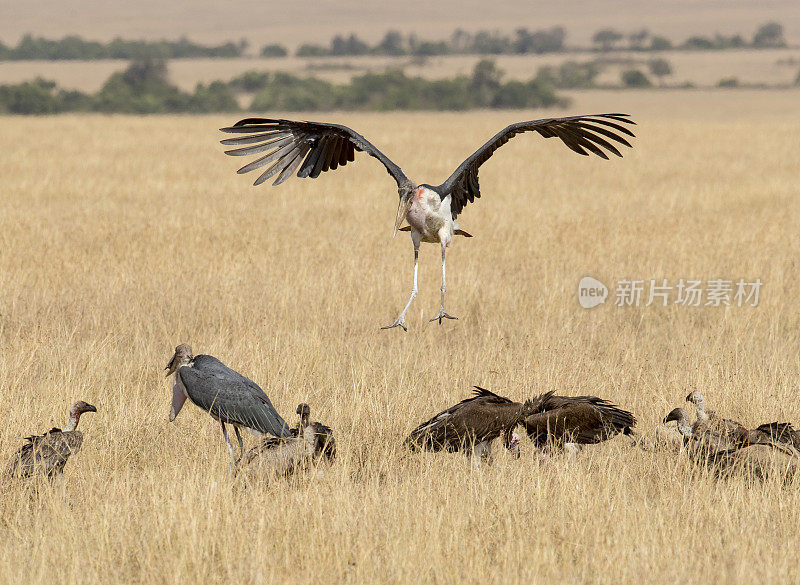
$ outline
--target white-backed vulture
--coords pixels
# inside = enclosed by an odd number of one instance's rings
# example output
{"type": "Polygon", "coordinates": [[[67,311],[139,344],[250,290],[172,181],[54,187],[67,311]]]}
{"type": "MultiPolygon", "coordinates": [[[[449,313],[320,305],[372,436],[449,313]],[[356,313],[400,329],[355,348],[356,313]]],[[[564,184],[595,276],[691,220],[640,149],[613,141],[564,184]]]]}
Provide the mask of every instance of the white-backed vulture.
{"type": "Polygon", "coordinates": [[[44,434],[26,437],[26,442],[12,457],[7,468],[7,476],[19,479],[40,476],[53,477],[62,474],[69,457],[80,450],[83,439],[82,433],[76,430],[82,414],[88,412],[97,412],[96,407],[83,401],[78,401],[70,407],[68,424],[64,429],[54,428],[44,434]]]}
{"type": "Polygon", "coordinates": [[[691,454],[695,456],[699,455],[705,457],[717,452],[740,447],[743,443],[740,436],[727,435],[711,430],[703,421],[697,421],[693,424],[689,422],[689,416],[686,410],[682,408],[675,408],[664,419],[665,424],[671,421],[676,421],[678,431],[684,436],[684,445],[689,449],[691,454]]]}
{"type": "Polygon", "coordinates": [[[714,411],[706,408],[706,400],[703,394],[699,390],[694,390],[685,397],[686,401],[695,405],[696,409],[697,422],[703,424],[712,431],[725,435],[743,436],[741,435],[748,430],[735,420],[723,418],[714,411]]]}
{"type": "Polygon", "coordinates": [[[332,460],[335,456],[335,443],[331,429],[323,424],[310,421],[310,407],[306,404],[300,404],[296,410],[300,417],[300,421],[296,427],[291,429],[292,433],[290,437],[265,437],[259,444],[248,451],[243,460],[244,464],[253,469],[265,470],[280,476],[289,476],[298,470],[306,468],[316,459],[322,457],[332,460]]]}

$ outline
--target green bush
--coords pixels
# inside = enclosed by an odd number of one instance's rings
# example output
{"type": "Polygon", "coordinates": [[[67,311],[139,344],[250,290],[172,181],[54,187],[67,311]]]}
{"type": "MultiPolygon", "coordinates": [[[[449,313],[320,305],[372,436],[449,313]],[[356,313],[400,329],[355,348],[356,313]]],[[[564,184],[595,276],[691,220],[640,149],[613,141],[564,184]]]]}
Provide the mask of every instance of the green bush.
{"type": "Polygon", "coordinates": [[[652,36],[650,42],[650,50],[657,51],[661,51],[670,50],[672,47],[672,42],[668,39],[662,36],[652,36]]]}
{"type": "Polygon", "coordinates": [[[635,88],[640,88],[651,87],[652,84],[645,74],[641,71],[637,69],[631,69],[623,72],[621,77],[623,85],[626,87],[635,88]]]}
{"type": "Polygon", "coordinates": [[[260,53],[262,57],[286,57],[288,54],[288,50],[284,46],[277,44],[272,44],[263,46],[260,53]]]}
{"type": "Polygon", "coordinates": [[[409,77],[401,70],[389,70],[382,73],[368,73],[356,77],[346,84],[335,84],[314,77],[302,78],[286,73],[246,72],[227,83],[220,81],[197,85],[193,93],[186,93],[168,82],[166,62],[162,59],[145,58],[132,61],[126,70],[112,74],[97,94],[89,95],[79,92],[58,90],[55,83],[42,80],[15,85],[0,86],[0,112],[27,114],[45,114],[66,111],[92,111],[142,114],[184,112],[210,112],[235,111],[239,109],[234,91],[255,92],[250,109],[264,111],[279,110],[302,111],[342,109],[353,110],[463,110],[471,108],[534,108],[567,103],[556,94],[552,83],[541,75],[530,81],[503,81],[501,72],[492,60],[482,60],[476,64],[470,76],[459,76],[451,79],[429,80],[419,77],[409,77]]]}
{"type": "Polygon", "coordinates": [[[216,46],[208,46],[195,43],[184,37],[176,41],[130,41],[117,38],[106,44],[94,41],[87,41],[78,36],[67,36],[59,40],[52,40],[25,34],[14,49],[3,46],[4,50],[0,50],[0,59],[13,60],[89,60],[112,59],[133,59],[146,57],[161,58],[240,57],[245,45],[237,45],[231,42],[216,46]]]}
{"type": "Polygon", "coordinates": [[[770,47],[782,47],[786,46],[786,42],[784,38],[783,26],[776,22],[770,22],[761,26],[754,35],[753,40],[753,46],[761,48],[770,47]]]}
{"type": "Polygon", "coordinates": [[[717,86],[723,88],[731,88],[738,87],[739,83],[738,78],[734,77],[729,77],[721,79],[717,82],[717,86]]]}

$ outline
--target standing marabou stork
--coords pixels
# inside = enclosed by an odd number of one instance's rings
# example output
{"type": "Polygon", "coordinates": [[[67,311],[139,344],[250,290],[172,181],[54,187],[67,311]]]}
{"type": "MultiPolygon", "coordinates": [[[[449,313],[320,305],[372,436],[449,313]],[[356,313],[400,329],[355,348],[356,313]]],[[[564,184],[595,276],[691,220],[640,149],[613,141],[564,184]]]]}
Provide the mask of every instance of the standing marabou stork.
{"type": "Polygon", "coordinates": [[[83,439],[82,433],[76,430],[82,414],[88,412],[97,412],[96,407],[83,401],[78,401],[70,407],[68,424],[64,429],[54,428],[44,434],[26,437],[27,442],[12,456],[7,473],[10,477],[19,479],[40,476],[54,477],[62,473],[69,457],[80,450],[83,439]]]}
{"type": "Polygon", "coordinates": [[[190,345],[182,344],[176,347],[175,353],[166,366],[167,377],[174,373],[172,405],[169,417],[170,422],[176,418],[187,398],[220,422],[231,460],[232,471],[245,453],[239,429],[242,428],[258,435],[269,433],[278,437],[291,437],[290,428],[273,406],[267,396],[257,384],[226,366],[215,357],[207,355],[193,356],[190,345]],[[233,425],[240,449],[240,457],[234,458],[234,450],[227,433],[226,423],[233,425]]]}
{"type": "Polygon", "coordinates": [[[635,136],[624,124],[634,124],[627,114],[614,113],[543,119],[512,124],[498,133],[465,160],[445,182],[437,186],[413,183],[395,163],[362,136],[346,126],[335,124],[260,118],[246,118],[220,131],[246,135],[223,140],[221,144],[238,146],[225,154],[238,156],[260,154],[262,156],[237,170],[240,174],[267,167],[253,184],[259,185],[277,174],[273,186],[284,182],[296,171],[299,178],[316,178],[322,173],[355,160],[355,151],[362,151],[379,160],[397,183],[399,199],[394,234],[406,219],[411,233],[414,250],[414,276],[410,299],[395,321],[383,328],[401,327],[406,331],[405,316],[417,293],[417,271],[420,242],[438,243],[441,247],[442,261],[441,305],[438,314],[431,320],[456,319],[445,311],[444,300],[446,289],[445,266],[445,252],[454,235],[471,236],[459,228],[456,218],[467,204],[480,196],[478,177],[479,168],[500,147],[518,134],[534,130],[545,138],[558,137],[574,152],[587,156],[591,153],[608,160],[607,151],[621,157],[621,153],[612,141],[631,147],[625,136],[635,136]]]}

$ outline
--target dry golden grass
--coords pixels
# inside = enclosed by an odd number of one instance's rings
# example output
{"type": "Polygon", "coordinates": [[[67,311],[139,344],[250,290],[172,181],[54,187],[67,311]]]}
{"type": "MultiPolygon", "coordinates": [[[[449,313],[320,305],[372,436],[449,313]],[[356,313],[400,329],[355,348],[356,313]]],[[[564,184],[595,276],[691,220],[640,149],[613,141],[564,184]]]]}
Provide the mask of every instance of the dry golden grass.
{"type": "MultiPolygon", "coordinates": [[[[417,422],[466,395],[474,383],[520,399],[549,390],[599,394],[635,411],[642,430],[650,428],[693,387],[703,388],[716,408],[749,424],[778,419],[800,422],[797,295],[800,211],[796,183],[799,124],[783,94],[763,93],[759,101],[724,104],[716,94],[685,112],[672,106],[681,95],[652,93],[639,99],[637,147],[620,161],[587,160],[535,135],[517,138],[481,169],[483,198],[460,218],[475,239],[458,241],[450,248],[448,309],[462,319],[439,326],[424,321],[438,309],[439,255],[434,246],[422,247],[419,296],[408,317],[410,332],[378,330],[402,308],[410,285],[411,247],[406,235],[390,240],[396,193],[379,164],[364,160],[316,181],[293,180],[278,188],[251,189],[216,143],[224,117],[113,117],[4,118],[0,212],[0,391],[4,398],[0,453],[6,458],[24,435],[64,423],[67,406],[80,397],[100,407],[81,422],[85,448],[69,463],[63,480],[34,494],[8,487],[0,498],[0,583],[420,583],[565,583],[795,582],[800,574],[798,486],[717,480],[676,458],[633,450],[623,438],[585,450],[577,459],[539,466],[525,449],[519,462],[500,452],[495,465],[476,471],[462,455],[405,453],[399,443],[417,422]],[[170,388],[161,368],[181,340],[216,356],[260,383],[287,418],[301,400],[335,430],[340,458],[318,476],[267,485],[232,481],[219,426],[191,404],[169,425],[170,388]],[[578,279],[588,273],[610,283],[622,278],[759,277],[766,283],[757,308],[579,308],[575,296],[578,279]]],[[[442,179],[481,141],[509,121],[543,112],[336,116],[362,131],[420,181],[442,179]]],[[[630,106],[638,94],[618,94],[630,106]]]]}

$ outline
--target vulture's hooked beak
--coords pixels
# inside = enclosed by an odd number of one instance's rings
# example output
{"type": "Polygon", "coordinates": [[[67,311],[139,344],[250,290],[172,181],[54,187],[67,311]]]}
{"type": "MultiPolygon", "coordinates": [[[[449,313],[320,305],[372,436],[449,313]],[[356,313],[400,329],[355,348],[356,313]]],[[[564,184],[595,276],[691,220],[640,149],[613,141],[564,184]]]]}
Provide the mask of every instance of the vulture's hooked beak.
{"type": "Polygon", "coordinates": [[[411,207],[413,200],[411,196],[407,198],[401,198],[398,207],[396,220],[394,228],[393,237],[394,238],[398,230],[406,218],[406,216],[411,207]]]}
{"type": "Polygon", "coordinates": [[[93,405],[89,404],[86,404],[84,408],[84,412],[97,412],[97,408],[93,405]]]}

